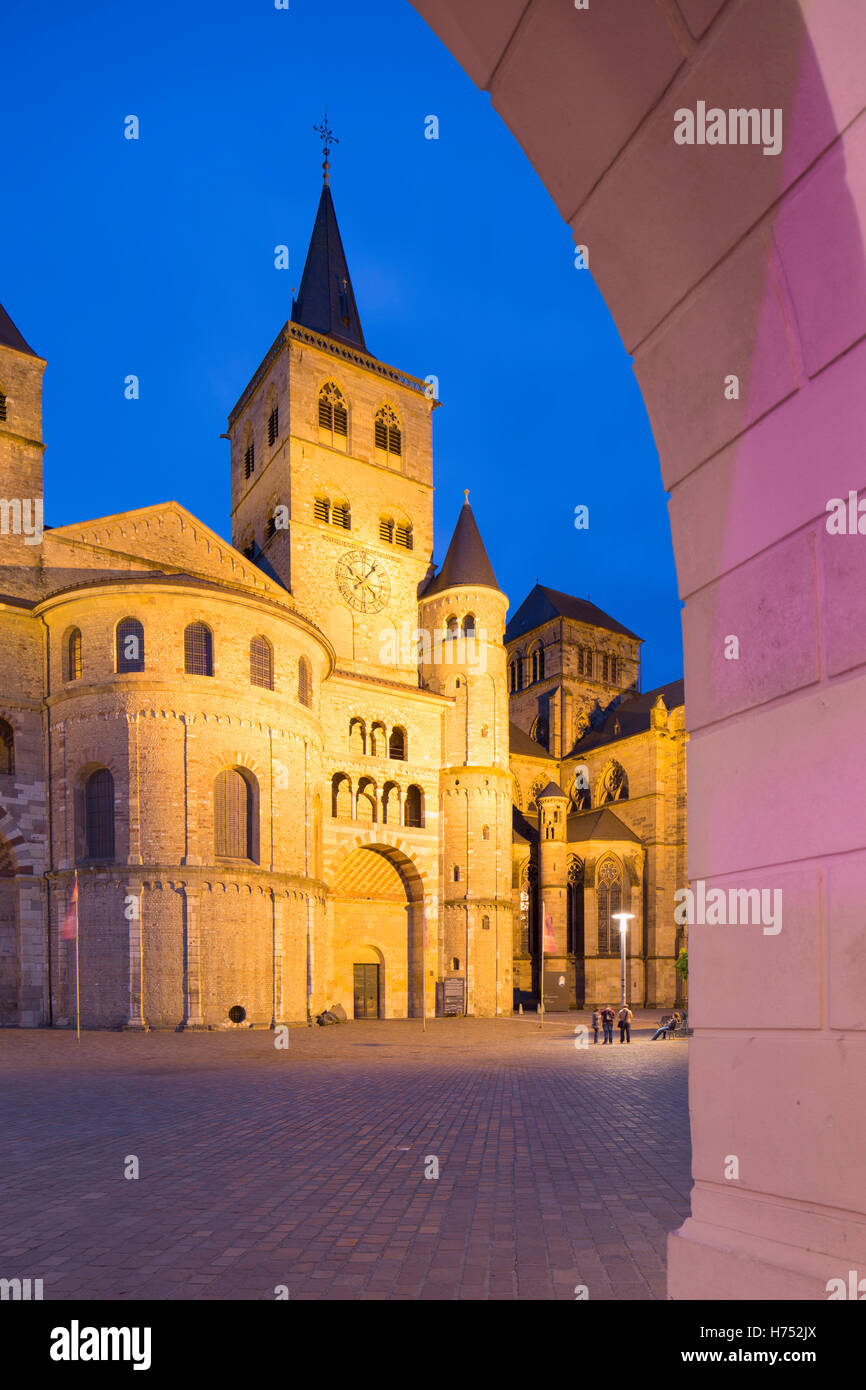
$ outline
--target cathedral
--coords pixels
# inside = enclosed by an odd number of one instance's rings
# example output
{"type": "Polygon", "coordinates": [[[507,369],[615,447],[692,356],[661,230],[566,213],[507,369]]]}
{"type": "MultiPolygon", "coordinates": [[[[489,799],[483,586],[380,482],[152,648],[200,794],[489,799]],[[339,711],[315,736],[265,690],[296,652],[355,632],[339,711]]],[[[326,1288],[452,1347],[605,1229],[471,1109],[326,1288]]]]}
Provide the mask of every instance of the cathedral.
{"type": "Polygon", "coordinates": [[[442,566],[433,565],[433,416],[438,404],[431,383],[381,361],[367,349],[332,200],[326,154],[324,182],[299,291],[286,321],[227,417],[231,483],[231,545],[175,501],[56,527],[42,527],[42,375],[45,365],[0,307],[0,1001],[0,1026],[68,1026],[79,1011],[82,1027],[195,1029],[302,1024],[339,1003],[351,1018],[510,1015],[519,1006],[577,1010],[620,998],[620,913],[628,913],[626,988],[632,1005],[667,1006],[679,1001],[674,891],[686,884],[683,681],[641,693],[639,637],[590,602],[537,584],[511,617],[466,494],[442,566]]]}

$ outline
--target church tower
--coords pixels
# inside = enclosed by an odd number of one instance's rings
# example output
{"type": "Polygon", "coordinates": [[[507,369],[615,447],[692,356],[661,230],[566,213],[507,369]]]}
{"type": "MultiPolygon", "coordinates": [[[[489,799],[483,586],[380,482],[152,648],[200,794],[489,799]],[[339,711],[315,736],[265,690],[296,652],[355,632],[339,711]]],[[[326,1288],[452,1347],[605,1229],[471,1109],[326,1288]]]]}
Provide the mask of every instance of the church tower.
{"type": "Polygon", "coordinates": [[[432,552],[432,415],[435,403],[425,382],[374,358],[366,345],[329,184],[329,132],[323,130],[325,152],[323,185],[300,286],[291,314],[230,416],[233,543],[291,591],[300,609],[326,633],[336,651],[338,668],[351,674],[393,680],[417,687],[417,654],[412,638],[417,625],[417,590],[429,571],[432,552]]]}
{"type": "Polygon", "coordinates": [[[32,350],[0,304],[0,481],[0,592],[17,597],[34,596],[38,591],[42,550],[43,500],[42,379],[46,362],[32,350]]]}
{"type": "Polygon", "coordinates": [[[444,980],[446,989],[462,980],[467,1013],[487,1016],[512,1012],[512,914],[511,879],[512,809],[504,630],[508,599],[500,590],[466,495],[442,568],[423,591],[420,603],[420,673],[423,687],[450,697],[453,703],[445,716],[445,743],[440,781],[443,827],[444,980]]]}

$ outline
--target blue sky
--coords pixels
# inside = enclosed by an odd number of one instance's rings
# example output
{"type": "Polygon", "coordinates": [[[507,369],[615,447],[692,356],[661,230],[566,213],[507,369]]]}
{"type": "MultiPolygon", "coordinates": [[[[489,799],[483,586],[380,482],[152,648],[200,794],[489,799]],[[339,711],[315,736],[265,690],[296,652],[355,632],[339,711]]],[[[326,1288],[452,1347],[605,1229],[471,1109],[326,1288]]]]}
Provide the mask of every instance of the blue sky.
{"type": "Polygon", "coordinates": [[[46,521],[54,525],[174,498],[229,538],[228,444],[220,439],[229,410],[290,313],[292,285],[298,287],[321,184],[321,148],[314,131],[325,107],[339,142],[332,154],[332,190],[368,348],[378,357],[422,377],[438,375],[443,406],[434,416],[436,559],[441,564],[466,486],[497,575],[515,610],[536,581],[587,597],[642,636],[644,689],[682,674],[680,615],[666,505],[654,443],[629,358],[589,272],[575,270],[572,237],[513,136],[406,0],[292,0],[286,12],[263,0],[215,0],[207,5],[143,4],[6,0],[0,115],[7,200],[0,230],[0,300],[36,352],[49,359],[45,379],[46,521]],[[141,379],[141,400],[125,401],[122,381],[131,372],[141,379]],[[290,249],[289,271],[275,270],[273,248],[284,242],[290,249]],[[140,117],[140,141],[123,139],[124,116],[140,117]],[[578,503],[590,506],[589,531],[573,527],[578,503]],[[424,139],[425,116],[439,117],[439,140],[424,139]]]}

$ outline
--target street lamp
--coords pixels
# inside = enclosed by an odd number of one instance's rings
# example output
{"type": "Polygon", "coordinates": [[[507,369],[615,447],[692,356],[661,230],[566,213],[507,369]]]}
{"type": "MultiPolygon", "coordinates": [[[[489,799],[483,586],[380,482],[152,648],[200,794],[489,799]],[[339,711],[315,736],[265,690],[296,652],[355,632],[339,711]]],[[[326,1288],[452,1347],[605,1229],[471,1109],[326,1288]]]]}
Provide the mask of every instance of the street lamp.
{"type": "Polygon", "coordinates": [[[624,912],[610,914],[618,921],[621,941],[621,1007],[626,1007],[626,947],[627,925],[628,921],[634,918],[635,914],[624,912]]]}

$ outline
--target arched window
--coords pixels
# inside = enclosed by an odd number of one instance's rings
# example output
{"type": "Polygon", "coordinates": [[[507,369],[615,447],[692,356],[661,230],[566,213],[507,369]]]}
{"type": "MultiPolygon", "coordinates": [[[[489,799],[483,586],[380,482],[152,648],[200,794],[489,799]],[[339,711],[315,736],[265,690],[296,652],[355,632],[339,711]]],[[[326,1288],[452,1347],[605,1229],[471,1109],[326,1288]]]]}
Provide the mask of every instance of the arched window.
{"type": "Polygon", "coordinates": [[[366,731],[364,721],[358,717],[353,717],[349,723],[349,748],[352,753],[358,755],[366,755],[366,731]]]}
{"type": "Polygon", "coordinates": [[[620,763],[614,760],[608,764],[602,776],[598,801],[598,805],[602,806],[611,802],[628,799],[629,795],[629,788],[627,775],[620,763]]]}
{"type": "Polygon", "coordinates": [[[517,663],[513,661],[509,664],[509,689],[512,694],[517,690],[517,663]]]}
{"type": "Polygon", "coordinates": [[[531,729],[531,737],[544,748],[548,748],[549,729],[547,719],[543,716],[538,716],[533,722],[531,729]]]}
{"type": "Polygon", "coordinates": [[[211,630],[202,622],[198,621],[186,626],[184,634],[184,651],[185,673],[212,677],[213,673],[213,646],[211,630]]]}
{"type": "Polygon", "coordinates": [[[384,787],[382,799],[383,823],[400,825],[400,813],[399,788],[396,783],[388,782],[384,787]]]}
{"type": "Polygon", "coordinates": [[[314,504],[314,520],[327,523],[330,521],[330,503],[329,499],[323,498],[316,498],[314,504]]]}
{"type": "Polygon", "coordinates": [[[300,655],[298,665],[298,698],[300,703],[307,707],[312,707],[313,701],[313,687],[311,666],[307,656],[300,655]]]}
{"type": "Polygon", "coordinates": [[[524,956],[535,954],[538,944],[537,900],[537,866],[531,861],[527,861],[522,870],[520,884],[520,954],[524,956]]]}
{"type": "Polygon", "coordinates": [[[591,793],[588,784],[588,778],[584,772],[578,771],[573,778],[569,790],[569,795],[572,809],[576,812],[591,809],[591,793]]]}
{"type": "Polygon", "coordinates": [[[15,770],[14,747],[14,732],[11,725],[4,719],[0,719],[0,775],[13,775],[15,770]]]}
{"type": "Polygon", "coordinates": [[[250,680],[251,684],[273,691],[273,651],[270,643],[263,635],[252,637],[250,645],[250,680]]]}
{"type": "Polygon", "coordinates": [[[332,814],[333,818],[352,819],[352,795],[350,779],[345,774],[335,773],[332,779],[332,814]]]}
{"type": "Polygon", "coordinates": [[[135,618],[125,618],[118,625],[116,631],[116,669],[118,673],[144,671],[145,665],[144,632],[142,624],[135,618]]]}
{"type": "Polygon", "coordinates": [[[522,654],[517,654],[515,658],[516,689],[519,693],[524,687],[524,660],[522,654]]]}
{"type": "Polygon", "coordinates": [[[345,451],[348,431],[348,415],[345,400],[341,392],[334,382],[328,382],[321,388],[318,399],[318,424],[320,441],[345,451]]]}
{"type": "Polygon", "coordinates": [[[470,638],[474,638],[476,630],[475,618],[473,614],[469,613],[464,616],[462,627],[464,637],[470,638]]]}
{"type": "Polygon", "coordinates": [[[370,752],[372,757],[384,757],[387,753],[387,735],[385,725],[378,721],[373,723],[370,734],[370,752]]]}
{"type": "Polygon", "coordinates": [[[388,406],[383,406],[376,413],[374,425],[374,441],[378,462],[390,462],[392,458],[400,458],[402,453],[402,435],[398,419],[393,409],[388,406]]]}
{"type": "Polygon", "coordinates": [[[582,646],[578,648],[578,674],[585,675],[591,677],[593,674],[593,653],[591,648],[582,646]]]}
{"type": "Polygon", "coordinates": [[[91,773],[85,784],[85,847],[87,860],[113,860],[115,852],[115,827],[114,780],[110,771],[104,767],[91,773]]]}
{"type": "Polygon", "coordinates": [[[393,518],[381,517],[379,524],[379,540],[385,543],[393,543],[394,537],[394,522],[393,518]]]}
{"type": "Polygon", "coordinates": [[[7,421],[7,396],[0,390],[0,421],[7,421]]]}
{"type": "Polygon", "coordinates": [[[80,629],[74,627],[68,635],[66,656],[67,660],[67,672],[66,679],[71,682],[82,677],[82,637],[80,629]]]}
{"type": "Polygon", "coordinates": [[[569,856],[567,871],[567,952],[582,957],[585,953],[584,928],[584,867],[578,856],[569,856]]]}
{"type": "Polygon", "coordinates": [[[356,819],[363,823],[375,823],[377,819],[377,799],[375,782],[371,779],[365,777],[360,779],[358,789],[356,801],[356,819]]]}
{"type": "Polygon", "coordinates": [[[267,426],[268,436],[268,442],[271,447],[276,443],[279,435],[279,409],[278,404],[274,403],[269,413],[267,426]]]}
{"type": "Polygon", "coordinates": [[[414,546],[413,527],[409,524],[397,523],[395,530],[395,543],[400,546],[408,550],[412,550],[414,546]]]}
{"type": "Polygon", "coordinates": [[[341,527],[346,530],[351,529],[351,510],[348,503],[333,503],[331,510],[331,524],[341,527]]]}
{"type": "Polygon", "coordinates": [[[255,464],[255,449],[254,440],[251,434],[247,434],[244,450],[244,476],[247,480],[254,472],[255,464]]]}
{"type": "Polygon", "coordinates": [[[543,648],[537,648],[532,653],[532,683],[536,683],[544,679],[544,652],[543,648]]]}
{"type": "Polygon", "coordinates": [[[255,860],[254,789],[249,777],[236,768],[226,768],[218,774],[214,783],[214,833],[215,853],[218,858],[255,860]]]}
{"type": "Polygon", "coordinates": [[[490,827],[487,825],[483,825],[482,830],[482,839],[489,842],[490,836],[490,827]]]}
{"type": "Polygon", "coordinates": [[[406,737],[405,730],[399,727],[395,727],[391,733],[389,741],[389,757],[393,760],[406,760],[406,737]]]}
{"type": "Polygon", "coordinates": [[[424,796],[421,788],[413,784],[407,790],[405,798],[404,817],[404,823],[406,827],[415,828],[424,828],[424,796]]]}
{"type": "Polygon", "coordinates": [[[451,614],[446,620],[446,637],[450,639],[459,637],[459,621],[456,615],[451,614]]]}
{"type": "Polygon", "coordinates": [[[603,861],[599,868],[597,878],[598,926],[598,955],[619,953],[620,948],[618,924],[613,920],[613,914],[621,911],[622,899],[622,868],[616,860],[609,858],[603,861]]]}

